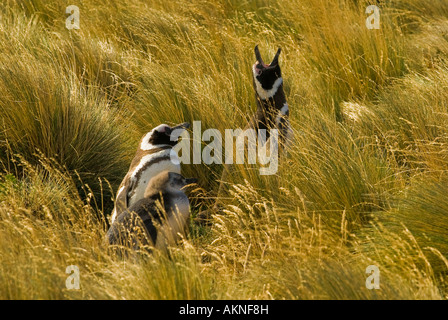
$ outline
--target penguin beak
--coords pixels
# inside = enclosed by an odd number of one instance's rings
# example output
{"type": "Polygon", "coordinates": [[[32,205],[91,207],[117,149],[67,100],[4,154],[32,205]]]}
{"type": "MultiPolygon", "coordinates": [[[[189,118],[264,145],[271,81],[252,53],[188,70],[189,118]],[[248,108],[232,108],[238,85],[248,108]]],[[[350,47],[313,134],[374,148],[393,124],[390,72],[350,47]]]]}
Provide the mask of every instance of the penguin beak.
{"type": "Polygon", "coordinates": [[[258,45],[256,45],[254,50],[256,59],[258,63],[257,67],[258,69],[262,69],[264,66],[265,65],[262,58],[259,50],[258,45]]]}
{"type": "Polygon", "coordinates": [[[278,48],[278,50],[275,56],[270,64],[265,64],[262,58],[259,50],[258,45],[255,48],[255,56],[257,60],[258,64],[256,65],[257,69],[263,70],[264,68],[273,67],[279,64],[278,63],[279,56],[281,52],[281,48],[278,48]]]}
{"type": "Polygon", "coordinates": [[[281,48],[279,48],[275,56],[270,65],[273,66],[279,65],[278,64],[278,59],[281,52],[281,48]]]}

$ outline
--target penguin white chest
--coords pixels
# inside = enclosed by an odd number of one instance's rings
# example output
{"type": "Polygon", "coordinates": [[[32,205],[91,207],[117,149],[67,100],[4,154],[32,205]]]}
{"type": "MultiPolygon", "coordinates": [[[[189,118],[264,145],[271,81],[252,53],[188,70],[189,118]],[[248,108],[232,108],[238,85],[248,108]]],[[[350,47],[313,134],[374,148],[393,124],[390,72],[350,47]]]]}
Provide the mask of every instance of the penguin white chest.
{"type": "Polygon", "coordinates": [[[170,150],[166,150],[159,153],[147,155],[142,158],[138,166],[135,170],[131,178],[131,182],[134,186],[131,194],[129,194],[129,200],[128,207],[133,205],[137,201],[143,198],[147,186],[150,180],[155,176],[161,172],[164,171],[174,172],[179,174],[181,173],[181,169],[179,161],[173,161],[170,155],[170,150]]]}

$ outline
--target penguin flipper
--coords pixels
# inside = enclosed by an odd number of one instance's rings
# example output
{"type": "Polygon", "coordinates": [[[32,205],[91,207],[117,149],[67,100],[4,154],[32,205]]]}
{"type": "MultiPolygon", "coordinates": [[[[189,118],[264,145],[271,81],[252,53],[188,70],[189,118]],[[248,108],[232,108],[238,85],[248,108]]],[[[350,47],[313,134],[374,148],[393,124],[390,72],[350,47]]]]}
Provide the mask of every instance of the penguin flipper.
{"type": "Polygon", "coordinates": [[[121,184],[120,185],[119,190],[116,197],[114,208],[112,215],[112,223],[124,212],[128,209],[129,205],[129,200],[132,194],[134,187],[133,187],[135,183],[134,184],[131,178],[130,179],[129,174],[123,179],[123,180],[121,184]]]}
{"type": "Polygon", "coordinates": [[[130,203],[130,199],[135,191],[136,186],[136,182],[135,179],[129,179],[127,188],[124,190],[125,202],[126,208],[128,208],[130,203]]]}
{"type": "Polygon", "coordinates": [[[115,211],[117,215],[117,216],[121,213],[127,209],[128,199],[126,189],[123,188],[117,195],[115,205],[115,211]]]}
{"type": "Polygon", "coordinates": [[[158,231],[152,220],[153,219],[144,219],[143,223],[151,239],[153,245],[155,246],[156,244],[158,231]]]}

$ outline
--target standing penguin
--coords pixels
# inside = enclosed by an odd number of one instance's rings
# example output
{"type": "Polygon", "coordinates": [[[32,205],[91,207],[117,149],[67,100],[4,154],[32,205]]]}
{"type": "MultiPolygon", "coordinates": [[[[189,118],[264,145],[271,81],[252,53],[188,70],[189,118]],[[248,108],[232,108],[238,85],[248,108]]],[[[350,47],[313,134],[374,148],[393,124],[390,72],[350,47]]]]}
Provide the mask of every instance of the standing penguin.
{"type": "Polygon", "coordinates": [[[119,215],[108,231],[106,236],[109,244],[116,245],[130,246],[134,249],[139,249],[141,245],[151,245],[161,250],[165,250],[167,246],[175,243],[179,236],[185,231],[190,212],[188,198],[182,189],[189,184],[196,183],[196,179],[187,179],[177,173],[165,171],[160,173],[151,179],[144,192],[144,197],[131,206],[119,215]]]}
{"type": "MultiPolygon", "coordinates": [[[[284,150],[292,140],[292,130],[289,121],[289,108],[283,88],[283,79],[281,69],[279,64],[280,48],[278,50],[270,64],[266,64],[262,58],[257,45],[254,50],[256,61],[252,66],[253,84],[257,107],[257,111],[248,122],[244,130],[253,129],[259,134],[259,130],[265,130],[266,136],[266,144],[278,143],[277,147],[284,150]],[[279,141],[271,141],[270,136],[270,129],[278,130],[279,141]]],[[[213,207],[198,214],[197,219],[199,223],[207,223],[212,213],[221,211],[220,206],[220,199],[226,195],[227,191],[227,182],[231,181],[232,169],[232,165],[225,165],[221,177],[221,182],[217,194],[217,199],[213,207]]]]}
{"type": "Polygon", "coordinates": [[[113,209],[111,221],[113,223],[119,214],[131,206],[143,197],[147,185],[152,178],[159,173],[165,170],[181,174],[180,162],[177,158],[177,154],[172,152],[172,148],[178,143],[178,139],[171,140],[171,135],[175,129],[185,130],[189,127],[189,123],[183,123],[173,127],[171,127],[165,124],[161,124],[143,136],[140,142],[139,147],[127,173],[122,182],[117,193],[114,210],[113,209]]]}
{"type": "Polygon", "coordinates": [[[256,46],[254,51],[257,60],[252,68],[253,76],[253,81],[257,106],[257,111],[255,115],[248,124],[248,128],[253,128],[257,130],[262,129],[267,129],[267,140],[269,137],[269,129],[278,129],[281,145],[288,143],[292,135],[292,131],[289,122],[289,108],[283,88],[283,79],[278,59],[282,49],[279,48],[275,56],[270,64],[265,64],[259,51],[258,46],[256,46]]]}

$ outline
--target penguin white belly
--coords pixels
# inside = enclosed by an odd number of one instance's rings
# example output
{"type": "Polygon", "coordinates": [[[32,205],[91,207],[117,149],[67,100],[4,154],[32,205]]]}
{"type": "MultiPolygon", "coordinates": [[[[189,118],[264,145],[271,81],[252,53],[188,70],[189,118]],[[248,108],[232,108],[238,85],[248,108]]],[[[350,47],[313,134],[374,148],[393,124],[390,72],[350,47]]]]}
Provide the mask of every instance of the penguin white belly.
{"type": "Polygon", "coordinates": [[[180,165],[173,163],[170,159],[166,159],[150,165],[140,173],[138,180],[135,184],[135,187],[130,195],[128,207],[132,206],[135,202],[143,198],[144,198],[144,194],[147,186],[150,180],[155,176],[161,172],[164,171],[174,172],[180,174],[181,170],[180,165]]]}

